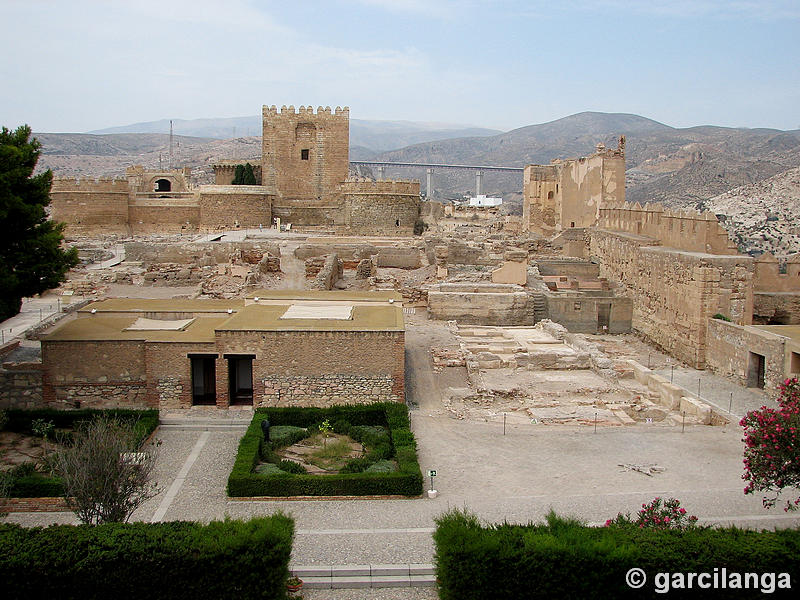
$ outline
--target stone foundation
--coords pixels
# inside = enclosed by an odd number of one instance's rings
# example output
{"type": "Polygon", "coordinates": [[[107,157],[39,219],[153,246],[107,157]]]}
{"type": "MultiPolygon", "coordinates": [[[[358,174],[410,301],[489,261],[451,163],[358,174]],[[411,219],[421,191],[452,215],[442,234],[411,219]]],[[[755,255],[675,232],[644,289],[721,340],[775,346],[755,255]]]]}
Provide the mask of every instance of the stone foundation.
{"type": "Polygon", "coordinates": [[[404,400],[393,392],[393,379],[388,376],[364,376],[340,374],[317,376],[274,376],[262,379],[263,395],[255,404],[264,407],[304,406],[325,407],[337,404],[367,404],[375,402],[398,401],[404,400]]]}

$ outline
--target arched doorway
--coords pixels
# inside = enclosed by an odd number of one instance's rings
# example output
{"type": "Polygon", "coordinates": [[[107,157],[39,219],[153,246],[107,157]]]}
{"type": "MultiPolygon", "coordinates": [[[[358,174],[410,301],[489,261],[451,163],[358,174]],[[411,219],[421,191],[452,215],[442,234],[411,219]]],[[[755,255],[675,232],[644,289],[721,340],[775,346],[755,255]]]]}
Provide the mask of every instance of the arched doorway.
{"type": "Polygon", "coordinates": [[[153,190],[156,192],[167,192],[171,191],[171,182],[167,179],[161,178],[154,182],[155,189],[153,190]]]}

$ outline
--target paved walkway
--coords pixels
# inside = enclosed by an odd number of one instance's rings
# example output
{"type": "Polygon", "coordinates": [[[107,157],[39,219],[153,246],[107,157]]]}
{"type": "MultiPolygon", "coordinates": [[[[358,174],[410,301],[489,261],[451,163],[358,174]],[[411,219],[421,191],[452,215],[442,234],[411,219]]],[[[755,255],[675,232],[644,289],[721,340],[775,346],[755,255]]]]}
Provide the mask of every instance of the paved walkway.
{"type": "Polygon", "coordinates": [[[757,409],[764,405],[775,408],[778,403],[769,399],[763,391],[753,388],[743,388],[730,380],[707,371],[701,371],[683,366],[677,367],[660,369],[655,372],[690,392],[694,396],[698,396],[708,403],[719,409],[724,414],[731,413],[737,422],[749,411],[757,409]]]}

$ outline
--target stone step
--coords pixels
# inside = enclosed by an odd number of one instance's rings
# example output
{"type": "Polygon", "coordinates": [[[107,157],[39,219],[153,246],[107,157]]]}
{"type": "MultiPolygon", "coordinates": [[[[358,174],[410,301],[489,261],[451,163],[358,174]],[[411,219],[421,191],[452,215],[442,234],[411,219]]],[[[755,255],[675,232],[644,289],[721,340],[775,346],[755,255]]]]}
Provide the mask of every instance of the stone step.
{"type": "Polygon", "coordinates": [[[290,565],[290,573],[304,581],[304,588],[313,589],[346,589],[369,588],[408,587],[430,587],[435,585],[435,573],[433,564],[364,564],[362,565],[290,565]]]}
{"type": "Polygon", "coordinates": [[[249,425],[252,419],[252,412],[240,417],[229,417],[173,416],[164,416],[159,419],[159,424],[161,428],[175,429],[198,430],[233,430],[246,429],[249,425]]]}

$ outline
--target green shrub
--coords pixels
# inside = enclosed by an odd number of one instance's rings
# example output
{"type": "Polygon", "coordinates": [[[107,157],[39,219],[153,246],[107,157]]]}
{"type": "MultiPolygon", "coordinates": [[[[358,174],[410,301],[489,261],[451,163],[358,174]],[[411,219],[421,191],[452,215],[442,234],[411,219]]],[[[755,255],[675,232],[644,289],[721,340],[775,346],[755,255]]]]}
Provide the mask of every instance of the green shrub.
{"type": "Polygon", "coordinates": [[[349,405],[326,408],[279,408],[257,409],[249,427],[240,442],[236,458],[228,480],[228,494],[235,497],[268,496],[400,495],[417,496],[422,493],[422,477],[413,442],[405,433],[399,434],[407,444],[396,446],[394,453],[389,439],[393,434],[392,428],[409,431],[408,411],[405,405],[393,403],[377,403],[369,405],[349,405]],[[260,423],[265,417],[273,425],[291,425],[308,428],[310,434],[314,430],[313,426],[327,420],[333,423],[344,420],[351,425],[350,431],[356,435],[373,435],[379,442],[370,452],[369,462],[396,458],[398,469],[394,472],[353,472],[364,464],[360,462],[347,461],[344,472],[321,476],[305,474],[277,475],[256,473],[253,468],[258,464],[264,447],[260,423]],[[369,425],[369,429],[359,429],[369,425]]]}
{"type": "Polygon", "coordinates": [[[366,470],[372,463],[366,458],[356,458],[349,460],[340,471],[340,474],[345,473],[360,473],[366,470]]]}
{"type": "Polygon", "coordinates": [[[732,322],[732,320],[728,317],[720,313],[715,313],[712,318],[725,321],[728,322],[732,322]]]}
{"type": "Polygon", "coordinates": [[[283,471],[288,473],[303,474],[307,473],[306,468],[302,465],[293,461],[289,460],[281,460],[278,464],[279,469],[283,471]]]}
{"type": "Polygon", "coordinates": [[[265,475],[285,475],[289,473],[280,468],[278,464],[273,463],[269,462],[265,462],[256,466],[254,472],[265,475]]]}
{"type": "Polygon", "coordinates": [[[358,426],[354,426],[350,428],[349,436],[356,441],[361,443],[365,446],[372,447],[384,444],[388,444],[391,442],[387,428],[382,426],[375,426],[362,425],[358,426]]]}
{"type": "Polygon", "coordinates": [[[229,520],[204,525],[190,522],[109,524],[96,526],[59,526],[27,528],[9,524],[0,524],[0,578],[3,582],[3,598],[38,598],[140,600],[144,598],[182,599],[215,598],[247,599],[252,598],[285,599],[294,524],[291,518],[278,514],[245,522],[229,520]]]}
{"type": "MultiPolygon", "coordinates": [[[[134,410],[122,409],[100,410],[91,409],[73,410],[62,410],[48,409],[26,410],[13,409],[6,411],[8,420],[6,424],[7,430],[34,436],[34,430],[41,431],[44,423],[49,435],[56,429],[52,436],[57,442],[69,445],[73,442],[71,429],[77,428],[81,422],[89,421],[100,416],[135,422],[134,428],[138,443],[142,443],[157,427],[159,422],[159,412],[155,410],[134,410]]],[[[64,495],[64,487],[60,478],[32,471],[25,472],[15,469],[10,472],[9,497],[29,498],[34,497],[56,497],[64,495]]]]}
{"type": "Polygon", "coordinates": [[[336,419],[332,424],[333,431],[340,435],[349,435],[352,427],[348,421],[344,419],[336,419]]]}
{"type": "Polygon", "coordinates": [[[272,449],[276,449],[282,447],[290,446],[306,438],[309,434],[306,428],[284,425],[270,426],[270,445],[272,449]]]}
{"type": "Polygon", "coordinates": [[[396,463],[390,460],[381,460],[369,466],[365,471],[371,473],[387,473],[396,472],[398,469],[396,463]]]}
{"type": "MultiPolygon", "coordinates": [[[[800,530],[764,531],[760,532],[735,529],[692,528],[684,531],[626,527],[588,527],[577,521],[549,515],[546,524],[524,526],[507,524],[482,526],[474,515],[458,510],[452,510],[437,518],[434,536],[436,572],[441,600],[474,600],[486,598],[520,599],[581,598],[624,598],[661,597],[654,586],[654,578],[657,573],[713,572],[724,567],[730,572],[788,572],[795,582],[800,574],[800,565],[796,558],[800,549],[800,530]],[[649,578],[642,590],[628,588],[624,575],[633,567],[643,569],[649,578]]],[[[729,589],[703,589],[699,595],[695,589],[688,596],[674,590],[677,597],[728,598],[733,596],[729,589]]],[[[747,598],[762,598],[763,593],[750,589],[735,596],[747,598]]]]}

